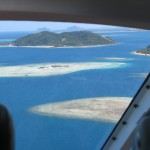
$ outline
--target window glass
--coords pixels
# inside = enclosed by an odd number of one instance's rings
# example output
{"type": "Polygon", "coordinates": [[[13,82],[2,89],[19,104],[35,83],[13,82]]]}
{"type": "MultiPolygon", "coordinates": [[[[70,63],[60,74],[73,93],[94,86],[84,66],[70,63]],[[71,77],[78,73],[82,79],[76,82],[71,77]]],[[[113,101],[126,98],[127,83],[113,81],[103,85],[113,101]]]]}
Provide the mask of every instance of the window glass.
{"type": "Polygon", "coordinates": [[[149,62],[150,64],[150,46],[150,31],[130,28],[101,25],[74,23],[48,22],[34,22],[0,21],[0,103],[6,105],[10,111],[13,119],[15,131],[16,150],[61,150],[59,149],[68,150],[99,150],[103,145],[126,109],[134,96],[146,77],[150,69],[149,62]]]}

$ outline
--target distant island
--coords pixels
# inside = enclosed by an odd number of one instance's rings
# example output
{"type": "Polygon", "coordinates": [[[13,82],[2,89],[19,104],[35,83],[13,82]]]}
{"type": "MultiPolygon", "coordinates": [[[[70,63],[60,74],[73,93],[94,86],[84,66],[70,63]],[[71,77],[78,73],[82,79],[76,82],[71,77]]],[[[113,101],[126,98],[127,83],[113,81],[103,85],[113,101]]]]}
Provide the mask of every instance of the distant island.
{"type": "Polygon", "coordinates": [[[136,51],[135,54],[143,55],[150,56],[150,46],[149,44],[146,48],[139,50],[136,51]]]}
{"type": "Polygon", "coordinates": [[[40,46],[47,47],[45,46],[52,47],[68,47],[91,46],[106,45],[110,44],[114,44],[117,42],[111,39],[111,38],[98,35],[98,34],[87,31],[81,31],[69,32],[59,33],[59,34],[47,31],[42,31],[42,32],[31,34],[28,35],[18,39],[8,44],[11,46],[40,46]]]}

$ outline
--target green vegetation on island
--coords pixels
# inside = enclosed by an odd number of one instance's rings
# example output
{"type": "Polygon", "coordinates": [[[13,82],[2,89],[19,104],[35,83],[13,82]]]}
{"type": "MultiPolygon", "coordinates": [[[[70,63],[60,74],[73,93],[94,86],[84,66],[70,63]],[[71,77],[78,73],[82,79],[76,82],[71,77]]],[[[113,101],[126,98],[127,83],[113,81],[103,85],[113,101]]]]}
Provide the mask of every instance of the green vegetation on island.
{"type": "Polygon", "coordinates": [[[59,34],[47,31],[37,33],[28,35],[24,37],[20,38],[15,41],[11,43],[11,45],[16,46],[50,46],[59,47],[76,46],[93,46],[100,45],[115,44],[116,42],[110,38],[109,37],[105,37],[98,35],[98,34],[87,31],[83,31],[67,32],[61,33],[59,34]]]}
{"type": "Polygon", "coordinates": [[[146,48],[136,51],[136,53],[148,55],[150,55],[150,46],[149,44],[146,48]]]}

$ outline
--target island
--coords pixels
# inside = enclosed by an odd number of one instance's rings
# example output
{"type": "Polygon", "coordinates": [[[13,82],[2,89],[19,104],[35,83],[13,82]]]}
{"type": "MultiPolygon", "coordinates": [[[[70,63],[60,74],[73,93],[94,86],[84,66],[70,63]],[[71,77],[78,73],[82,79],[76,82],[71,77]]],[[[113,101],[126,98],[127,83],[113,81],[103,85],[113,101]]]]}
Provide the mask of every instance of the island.
{"type": "Polygon", "coordinates": [[[35,106],[33,107],[28,109],[28,111],[36,114],[43,115],[51,117],[58,117],[74,119],[83,119],[96,121],[115,122],[115,123],[119,121],[119,120],[130,103],[132,98],[128,97],[96,97],[92,98],[89,98],[77,99],[60,102],[52,102],[52,103],[35,106]]]}
{"type": "Polygon", "coordinates": [[[14,46],[26,46],[45,47],[43,46],[48,47],[74,47],[91,46],[106,45],[110,44],[114,44],[117,42],[111,39],[112,38],[102,36],[98,34],[87,31],[79,31],[69,32],[57,33],[46,31],[42,31],[42,32],[31,34],[28,35],[20,38],[10,43],[9,44],[9,45],[14,46]]]}
{"type": "Polygon", "coordinates": [[[133,53],[136,54],[148,56],[150,56],[150,46],[149,44],[146,48],[139,50],[138,50],[135,52],[133,53]]]}

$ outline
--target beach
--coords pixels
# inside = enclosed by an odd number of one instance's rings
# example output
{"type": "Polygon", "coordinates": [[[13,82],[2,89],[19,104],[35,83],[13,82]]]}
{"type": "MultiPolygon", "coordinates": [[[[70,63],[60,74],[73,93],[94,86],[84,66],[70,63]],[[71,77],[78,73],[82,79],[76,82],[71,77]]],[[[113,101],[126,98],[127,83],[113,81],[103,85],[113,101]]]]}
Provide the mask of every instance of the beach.
{"type": "Polygon", "coordinates": [[[86,62],[82,63],[56,63],[38,64],[21,65],[15,66],[0,66],[0,77],[34,77],[38,76],[38,77],[42,76],[46,76],[61,75],[70,73],[84,70],[99,69],[104,69],[113,68],[122,67],[126,65],[126,63],[110,62],[86,62]]]}
{"type": "Polygon", "coordinates": [[[132,51],[132,54],[145,56],[150,56],[150,54],[137,53],[135,50],[133,53],[132,51]]]}
{"type": "Polygon", "coordinates": [[[61,102],[57,102],[41,105],[30,108],[29,111],[36,114],[50,116],[55,116],[69,118],[85,119],[98,121],[117,122],[120,118],[131,101],[131,98],[127,97],[95,97],[97,98],[92,98],[80,99],[72,100],[61,102]]]}
{"type": "Polygon", "coordinates": [[[13,47],[11,48],[16,47],[20,48],[18,47],[23,48],[88,48],[97,47],[110,46],[117,45],[121,43],[115,43],[113,44],[108,44],[94,45],[80,46],[70,46],[56,47],[51,45],[47,45],[46,47],[46,45],[32,46],[17,46],[10,44],[6,45],[8,44],[4,45],[0,45],[0,47],[13,47]]]}

